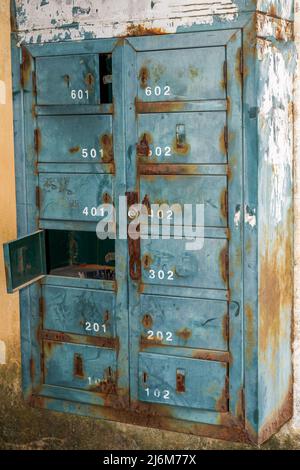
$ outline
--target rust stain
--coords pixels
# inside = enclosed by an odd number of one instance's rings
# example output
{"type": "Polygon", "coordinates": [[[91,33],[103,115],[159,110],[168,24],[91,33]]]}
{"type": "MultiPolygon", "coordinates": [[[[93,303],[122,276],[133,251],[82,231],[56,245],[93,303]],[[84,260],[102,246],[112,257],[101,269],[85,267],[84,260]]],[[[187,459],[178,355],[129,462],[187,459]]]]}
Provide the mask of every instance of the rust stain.
{"type": "MultiPolygon", "coordinates": [[[[123,396],[108,395],[104,408],[96,405],[89,405],[87,409],[87,414],[96,417],[103,417],[109,420],[125,422],[135,425],[160,429],[165,429],[171,431],[178,431],[178,429],[185,433],[226,440],[244,443],[251,443],[251,439],[244,429],[237,423],[233,419],[229,413],[221,413],[219,425],[190,422],[176,419],[173,415],[172,407],[163,405],[143,403],[138,401],[132,401],[130,411],[128,408],[128,393],[123,396]]],[[[33,406],[44,408],[51,407],[52,398],[32,396],[28,401],[33,406]]],[[[68,408],[68,400],[62,403],[68,408]]]]}
{"type": "Polygon", "coordinates": [[[222,335],[225,343],[228,345],[229,335],[229,316],[225,314],[222,320],[222,335]]]}
{"type": "Polygon", "coordinates": [[[221,132],[219,138],[219,148],[221,153],[225,155],[227,154],[227,128],[225,125],[221,132]]]}
{"type": "Polygon", "coordinates": [[[69,148],[69,152],[72,154],[76,153],[80,151],[80,146],[77,146],[69,148]]]}
{"type": "MultiPolygon", "coordinates": [[[[54,348],[62,344],[62,341],[59,339],[54,340],[56,341],[43,341],[43,345],[44,355],[45,358],[50,357],[52,353],[54,348]]],[[[57,335],[58,337],[60,336],[58,335],[57,335]]]]}
{"type": "Polygon", "coordinates": [[[227,83],[227,61],[225,60],[223,64],[223,77],[221,81],[220,79],[220,86],[223,91],[227,90],[226,89],[227,83]]]}
{"type": "Polygon", "coordinates": [[[26,400],[27,404],[32,407],[46,408],[46,402],[45,398],[40,396],[34,395],[32,394],[31,396],[30,394],[26,400]]]}
{"type": "Polygon", "coordinates": [[[35,376],[35,362],[33,357],[31,356],[29,364],[30,376],[32,382],[34,382],[35,376]]]}
{"type": "Polygon", "coordinates": [[[32,117],[34,120],[37,116],[36,111],[36,105],[34,102],[32,105],[31,112],[32,117]]]}
{"type": "Polygon", "coordinates": [[[151,28],[147,27],[142,24],[130,24],[127,28],[127,36],[140,36],[155,35],[159,35],[166,34],[166,31],[161,28],[151,28]]]}
{"type": "Polygon", "coordinates": [[[145,89],[147,87],[148,79],[150,78],[149,75],[149,71],[147,67],[144,66],[140,69],[138,78],[139,78],[141,88],[145,89]]]}
{"type": "Polygon", "coordinates": [[[34,131],[34,148],[37,155],[39,155],[41,149],[42,141],[41,136],[41,132],[39,128],[36,128],[34,131]]]}
{"type": "Polygon", "coordinates": [[[85,374],[84,372],[83,359],[81,355],[76,353],[74,354],[73,375],[80,378],[83,378],[85,374]]]}
{"type": "Polygon", "coordinates": [[[136,98],[135,103],[136,113],[143,113],[166,112],[179,111],[184,110],[184,109],[186,105],[183,101],[181,102],[172,101],[166,102],[168,101],[162,102],[164,101],[158,102],[143,102],[136,98]]]}
{"type": "Polygon", "coordinates": [[[238,393],[238,399],[236,405],[236,412],[237,420],[242,424],[240,425],[244,426],[245,418],[245,395],[244,390],[245,389],[241,388],[238,393]]]}
{"type": "Polygon", "coordinates": [[[148,214],[151,215],[151,205],[150,200],[148,195],[146,194],[143,199],[142,202],[142,203],[147,209],[148,214]]]}
{"type": "Polygon", "coordinates": [[[153,262],[153,261],[152,257],[148,254],[144,254],[143,258],[142,259],[142,264],[145,269],[149,269],[151,265],[153,262]]]}
{"type": "Polygon", "coordinates": [[[184,393],[186,389],[185,388],[185,375],[179,371],[177,371],[176,376],[176,392],[179,393],[184,393]]]}
{"type": "Polygon", "coordinates": [[[141,137],[140,138],[139,142],[136,147],[137,151],[137,155],[140,157],[149,157],[151,154],[150,145],[152,142],[152,136],[148,133],[143,133],[141,137]]]}
{"type": "MultiPolygon", "coordinates": [[[[41,339],[46,340],[43,345],[46,345],[49,350],[55,345],[65,343],[65,342],[77,344],[82,344],[83,340],[82,335],[45,330],[41,331],[41,339]]],[[[87,335],[84,338],[84,342],[89,345],[100,347],[112,348],[119,352],[119,337],[108,337],[87,335]]],[[[106,323],[109,317],[105,316],[104,321],[106,323]]]]}
{"type": "Polygon", "coordinates": [[[228,366],[224,365],[227,369],[227,374],[225,378],[225,381],[220,398],[216,401],[216,405],[215,407],[216,411],[225,412],[229,411],[228,410],[229,390],[228,370],[228,366]]]}
{"type": "Polygon", "coordinates": [[[181,143],[180,144],[176,138],[173,140],[172,147],[173,152],[179,155],[187,155],[190,151],[190,144],[186,143],[188,142],[181,143]]]}
{"type": "Polygon", "coordinates": [[[246,344],[246,366],[248,367],[252,366],[252,361],[253,353],[255,346],[255,329],[254,316],[253,311],[251,305],[247,304],[245,306],[246,328],[247,339],[246,344]]]}
{"type": "Polygon", "coordinates": [[[175,333],[177,336],[185,341],[187,341],[191,338],[192,334],[192,331],[190,329],[186,328],[181,328],[181,329],[176,331],[175,333]]]}
{"type": "Polygon", "coordinates": [[[268,242],[268,228],[266,228],[265,241],[267,245],[264,254],[261,257],[259,295],[260,322],[259,335],[259,344],[262,351],[265,355],[271,348],[274,368],[276,368],[276,354],[281,341],[282,329],[282,312],[290,311],[292,307],[293,295],[293,250],[292,241],[293,219],[292,210],[289,210],[286,223],[281,225],[278,229],[272,241],[268,242]]]}
{"type": "Polygon", "coordinates": [[[153,325],[153,320],[150,314],[145,314],[142,319],[142,323],[145,328],[148,329],[152,327],[153,325]]]}
{"type": "Polygon", "coordinates": [[[285,423],[293,416],[293,381],[291,377],[288,388],[285,398],[282,401],[282,402],[278,407],[273,413],[268,420],[262,427],[259,433],[258,440],[259,445],[264,442],[273,434],[285,423]]]}
{"type": "Polygon", "coordinates": [[[167,175],[169,179],[172,174],[176,178],[180,175],[193,175],[197,174],[197,175],[201,174],[197,165],[189,164],[168,164],[158,163],[160,164],[152,163],[146,164],[140,164],[138,168],[139,174],[147,175],[151,175],[155,177],[158,175],[167,175]]]}
{"type": "Polygon", "coordinates": [[[27,84],[31,75],[31,57],[26,47],[22,46],[22,55],[21,74],[21,87],[24,88],[27,84]]]}
{"type": "Polygon", "coordinates": [[[227,102],[227,111],[228,115],[231,115],[231,100],[229,96],[228,95],[226,100],[227,102]]]}
{"type": "Polygon", "coordinates": [[[205,360],[218,361],[226,363],[230,363],[231,361],[231,356],[229,352],[225,351],[219,351],[200,349],[202,350],[194,350],[192,353],[192,357],[195,359],[205,360]]]}
{"type": "Polygon", "coordinates": [[[105,370],[104,374],[104,378],[100,382],[90,386],[89,389],[90,391],[98,393],[105,395],[116,395],[117,393],[117,375],[115,371],[114,370],[113,372],[111,367],[109,367],[105,370]]]}
{"type": "Polygon", "coordinates": [[[104,192],[102,196],[102,199],[103,203],[108,204],[110,204],[112,200],[110,195],[106,192],[104,192]]]}
{"type": "Polygon", "coordinates": [[[114,158],[113,147],[113,139],[111,134],[103,134],[100,138],[100,145],[103,153],[102,154],[102,160],[104,163],[108,163],[112,162],[114,158]]]}
{"type": "Polygon", "coordinates": [[[227,220],[228,214],[228,197],[227,188],[224,188],[221,193],[220,198],[220,204],[222,217],[226,220],[227,220]]]}
{"type": "Polygon", "coordinates": [[[89,90],[91,90],[94,86],[95,79],[92,73],[88,73],[85,78],[85,82],[88,87],[89,90]]]}
{"type": "Polygon", "coordinates": [[[229,262],[228,251],[228,247],[226,246],[221,250],[219,258],[220,272],[222,279],[227,286],[228,283],[228,266],[229,262]]]}
{"type": "Polygon", "coordinates": [[[242,86],[243,68],[242,52],[242,48],[240,46],[237,50],[236,54],[235,63],[235,75],[237,83],[241,86],[242,86]]]}
{"type": "MultiPolygon", "coordinates": [[[[128,239],[129,264],[129,270],[131,279],[135,281],[140,281],[141,277],[141,259],[140,238],[134,239],[129,236],[128,239]]],[[[127,200],[127,207],[130,208],[134,204],[138,203],[139,194],[136,191],[126,192],[127,200]]],[[[139,233],[140,227],[139,225],[135,228],[139,233]]]]}
{"type": "Polygon", "coordinates": [[[278,17],[279,15],[277,13],[276,7],[274,3],[271,3],[271,4],[268,9],[267,14],[274,17],[278,17]]]}

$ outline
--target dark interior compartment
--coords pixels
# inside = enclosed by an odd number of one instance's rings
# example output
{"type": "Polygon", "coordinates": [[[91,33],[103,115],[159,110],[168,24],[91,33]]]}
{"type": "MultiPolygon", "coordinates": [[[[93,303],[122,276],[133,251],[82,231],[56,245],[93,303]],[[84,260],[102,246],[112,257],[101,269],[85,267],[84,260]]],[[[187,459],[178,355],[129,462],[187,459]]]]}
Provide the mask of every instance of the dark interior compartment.
{"type": "Polygon", "coordinates": [[[104,240],[99,240],[95,232],[79,231],[53,230],[46,230],[46,251],[47,273],[53,275],[94,279],[111,280],[115,280],[115,241],[110,239],[104,240]]]}
{"type": "Polygon", "coordinates": [[[112,54],[100,54],[99,58],[100,68],[100,99],[101,103],[112,103],[112,54]]]}

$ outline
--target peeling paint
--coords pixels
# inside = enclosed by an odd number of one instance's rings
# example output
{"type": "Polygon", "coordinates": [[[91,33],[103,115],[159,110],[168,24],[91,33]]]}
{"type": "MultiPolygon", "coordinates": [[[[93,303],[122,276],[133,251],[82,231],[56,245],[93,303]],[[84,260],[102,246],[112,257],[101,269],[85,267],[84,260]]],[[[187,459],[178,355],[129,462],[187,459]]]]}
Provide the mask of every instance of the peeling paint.
{"type": "Polygon", "coordinates": [[[137,31],[140,27],[144,31],[156,29],[169,33],[175,33],[178,28],[191,26],[195,24],[212,24],[215,16],[221,20],[230,22],[236,19],[239,10],[238,3],[231,0],[204,0],[193,3],[188,0],[171,0],[152,2],[148,0],[121,0],[114,2],[104,0],[100,4],[92,0],[68,0],[62,4],[61,0],[57,0],[47,3],[41,4],[39,0],[34,0],[26,3],[22,0],[15,0],[16,6],[16,22],[19,33],[20,43],[37,43],[53,41],[74,40],[109,37],[127,36],[129,31],[137,31]]]}
{"type": "Polygon", "coordinates": [[[245,207],[244,215],[245,219],[245,224],[249,224],[253,229],[256,225],[256,210],[255,208],[251,209],[247,204],[245,207]]]}
{"type": "Polygon", "coordinates": [[[235,227],[238,227],[240,223],[241,214],[240,205],[238,205],[237,204],[236,209],[234,216],[234,223],[235,227]]]}
{"type": "Polygon", "coordinates": [[[258,59],[261,63],[261,77],[269,76],[266,80],[262,78],[260,82],[259,101],[258,125],[260,132],[264,137],[260,141],[260,149],[262,157],[268,165],[272,167],[271,181],[265,180],[265,192],[271,188],[271,193],[269,197],[271,216],[274,220],[275,225],[281,222],[285,209],[284,195],[287,191],[292,179],[292,159],[293,151],[292,126],[293,118],[292,105],[293,83],[290,77],[293,73],[295,62],[295,58],[292,53],[288,59],[283,55],[279,48],[268,41],[258,39],[257,47],[258,59]]]}

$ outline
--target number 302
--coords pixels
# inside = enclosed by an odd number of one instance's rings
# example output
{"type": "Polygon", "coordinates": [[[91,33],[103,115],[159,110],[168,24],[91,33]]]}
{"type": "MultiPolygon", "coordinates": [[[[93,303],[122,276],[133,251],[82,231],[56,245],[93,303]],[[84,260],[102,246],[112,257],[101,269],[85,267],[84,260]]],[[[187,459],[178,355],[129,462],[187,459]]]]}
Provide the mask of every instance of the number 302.
{"type": "Polygon", "coordinates": [[[156,271],[152,269],[150,269],[149,272],[149,279],[153,279],[158,278],[159,280],[163,280],[166,276],[168,280],[174,280],[174,272],[172,271],[171,270],[166,273],[162,270],[156,271]]]}

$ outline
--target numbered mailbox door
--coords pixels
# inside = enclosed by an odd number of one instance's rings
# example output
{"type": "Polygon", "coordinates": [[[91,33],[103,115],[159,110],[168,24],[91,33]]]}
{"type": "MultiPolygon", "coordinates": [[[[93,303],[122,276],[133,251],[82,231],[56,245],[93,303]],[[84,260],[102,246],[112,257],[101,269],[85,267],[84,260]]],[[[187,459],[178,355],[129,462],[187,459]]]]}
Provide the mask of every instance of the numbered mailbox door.
{"type": "Polygon", "coordinates": [[[36,281],[46,275],[46,261],[45,238],[45,232],[41,230],[29,235],[10,242],[3,245],[4,253],[5,267],[7,286],[7,291],[11,293],[28,285],[36,281]]]}
{"type": "Polygon", "coordinates": [[[81,55],[68,55],[62,56],[40,57],[36,58],[36,73],[37,105],[56,105],[79,104],[100,104],[99,59],[98,54],[83,54],[81,55]]]}
{"type": "Polygon", "coordinates": [[[71,174],[39,173],[39,187],[38,194],[40,209],[40,219],[66,220],[81,221],[97,221],[104,217],[100,205],[105,204],[112,203],[112,179],[111,175],[105,174],[71,174]]]}

